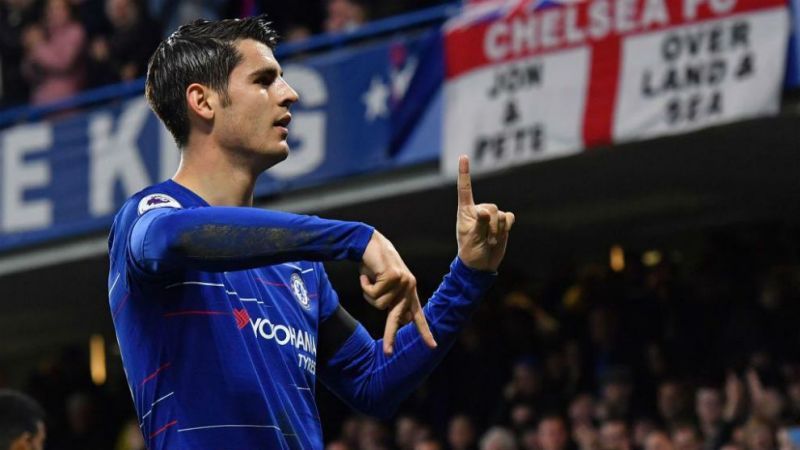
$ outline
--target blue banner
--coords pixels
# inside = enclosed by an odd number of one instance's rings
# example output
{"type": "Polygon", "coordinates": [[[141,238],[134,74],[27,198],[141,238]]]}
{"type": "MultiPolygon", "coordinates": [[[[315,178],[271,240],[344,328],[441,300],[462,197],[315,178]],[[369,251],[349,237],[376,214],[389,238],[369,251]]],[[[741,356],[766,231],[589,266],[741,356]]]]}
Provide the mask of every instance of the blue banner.
{"type": "Polygon", "coordinates": [[[785,85],[788,88],[794,88],[800,86],[800,0],[790,0],[790,5],[792,17],[792,32],[788,48],[787,67],[785,85]]]}
{"type": "MultiPolygon", "coordinates": [[[[440,148],[442,63],[439,30],[430,30],[416,36],[401,36],[352,48],[346,48],[301,60],[283,61],[284,76],[300,95],[300,101],[294,107],[289,143],[292,150],[289,158],[261,176],[255,194],[262,196],[281,191],[318,185],[352,175],[383,170],[438,159],[440,148]]],[[[144,187],[170,177],[176,169],[179,155],[171,137],[151,111],[142,97],[74,114],[69,117],[16,126],[0,131],[0,252],[54,239],[101,231],[109,226],[114,214],[127,197],[144,187]]]]}

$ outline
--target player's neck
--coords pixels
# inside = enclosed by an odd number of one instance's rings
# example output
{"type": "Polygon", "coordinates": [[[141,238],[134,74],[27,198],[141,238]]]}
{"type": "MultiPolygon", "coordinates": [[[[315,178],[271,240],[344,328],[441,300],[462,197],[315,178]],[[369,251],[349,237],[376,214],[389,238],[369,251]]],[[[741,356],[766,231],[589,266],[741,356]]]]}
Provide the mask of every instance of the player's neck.
{"type": "Polygon", "coordinates": [[[253,206],[253,192],[257,176],[247,167],[235,164],[223,157],[218,152],[216,157],[209,157],[209,155],[196,155],[191,152],[183,151],[179,167],[172,179],[177,183],[189,189],[213,206],[253,206]]]}

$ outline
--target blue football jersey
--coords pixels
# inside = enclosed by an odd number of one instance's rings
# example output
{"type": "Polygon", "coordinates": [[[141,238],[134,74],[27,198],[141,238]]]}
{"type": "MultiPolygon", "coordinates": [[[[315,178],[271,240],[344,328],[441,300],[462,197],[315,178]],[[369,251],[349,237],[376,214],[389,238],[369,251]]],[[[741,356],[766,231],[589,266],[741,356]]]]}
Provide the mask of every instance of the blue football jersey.
{"type": "Polygon", "coordinates": [[[115,218],[109,239],[109,303],[126,374],[143,435],[150,449],[192,449],[243,450],[266,449],[310,449],[322,446],[321,425],[314,398],[317,355],[317,333],[319,324],[337,309],[339,301],[327,278],[321,263],[304,261],[290,262],[243,270],[210,272],[185,268],[157,277],[137,266],[131,255],[131,235],[135,222],[149,215],[163,213],[166,208],[209,208],[208,204],[195,193],[169,180],[140,191],[126,202],[115,218]]]}

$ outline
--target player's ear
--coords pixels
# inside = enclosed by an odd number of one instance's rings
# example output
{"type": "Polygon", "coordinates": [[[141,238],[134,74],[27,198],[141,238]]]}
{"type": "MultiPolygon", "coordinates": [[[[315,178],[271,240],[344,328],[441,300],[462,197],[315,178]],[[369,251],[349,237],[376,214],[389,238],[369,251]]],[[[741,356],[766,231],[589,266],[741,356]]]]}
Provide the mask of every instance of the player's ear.
{"type": "Polygon", "coordinates": [[[198,116],[204,119],[211,120],[214,116],[214,107],[218,104],[215,98],[217,95],[213,90],[199,83],[191,83],[186,89],[187,108],[198,116]]]}

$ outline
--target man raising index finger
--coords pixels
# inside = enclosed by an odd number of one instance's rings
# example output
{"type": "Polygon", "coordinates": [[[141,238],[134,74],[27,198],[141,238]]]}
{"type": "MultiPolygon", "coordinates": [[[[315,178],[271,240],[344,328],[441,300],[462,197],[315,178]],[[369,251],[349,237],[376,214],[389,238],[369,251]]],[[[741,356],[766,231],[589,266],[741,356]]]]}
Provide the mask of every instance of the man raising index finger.
{"type": "Polygon", "coordinates": [[[305,449],[322,447],[321,427],[314,399],[316,378],[356,409],[378,416],[390,416],[402,400],[429,374],[454,342],[458,332],[496,276],[498,243],[507,235],[508,224],[502,225],[498,209],[480,205],[459,220],[459,253],[445,279],[425,307],[421,308],[414,278],[390,242],[368,225],[252,208],[253,190],[258,175],[289,156],[290,107],[298,100],[273,53],[275,33],[261,16],[238,20],[198,21],[184,26],[159,45],[148,66],[146,96],[152,108],[173,135],[181,150],[181,163],[174,177],[131,196],[116,216],[109,240],[109,303],[127,377],[143,434],[150,449],[288,448],[305,449]],[[390,309],[384,339],[374,340],[340,303],[321,262],[342,259],[363,262],[362,287],[377,307],[390,309]]]}
{"type": "Polygon", "coordinates": [[[496,271],[505,254],[509,233],[515,221],[514,213],[500,211],[495,204],[474,204],[469,167],[469,158],[463,154],[459,159],[458,189],[457,232],[457,239],[459,251],[459,257],[470,267],[478,270],[491,271],[496,271]]]}

